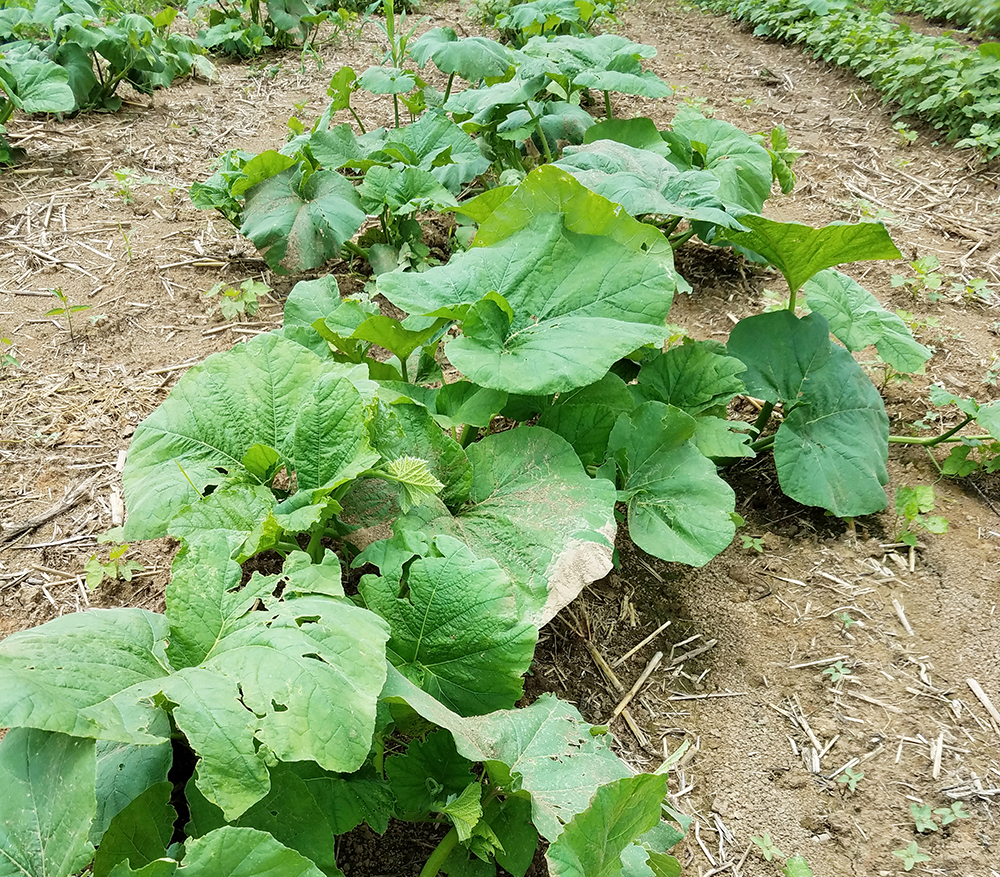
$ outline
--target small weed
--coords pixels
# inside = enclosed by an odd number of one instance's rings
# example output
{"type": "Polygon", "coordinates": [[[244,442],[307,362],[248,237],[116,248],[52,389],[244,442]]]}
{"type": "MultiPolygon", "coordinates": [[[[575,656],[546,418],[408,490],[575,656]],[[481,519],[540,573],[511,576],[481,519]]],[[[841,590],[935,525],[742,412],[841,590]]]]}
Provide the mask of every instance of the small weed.
{"type": "Polygon", "coordinates": [[[988,281],[981,278],[975,278],[968,281],[960,280],[953,280],[950,285],[953,292],[958,296],[969,302],[974,301],[989,302],[992,298],[991,292],[987,285],[988,281]]]}
{"type": "Polygon", "coordinates": [[[938,830],[938,826],[934,819],[930,805],[919,805],[911,802],[910,811],[914,821],[915,829],[918,833],[935,832],[938,830]]]}
{"type": "MultiPolygon", "coordinates": [[[[154,178],[146,175],[142,175],[133,168],[123,167],[112,172],[116,182],[113,188],[113,194],[122,200],[123,204],[127,206],[135,203],[135,188],[142,185],[148,185],[156,182],[154,178]]],[[[113,185],[105,181],[96,181],[90,185],[97,190],[109,190],[113,185]]]]}
{"type": "Polygon", "coordinates": [[[842,679],[851,675],[851,669],[844,664],[840,659],[832,665],[827,667],[822,671],[823,675],[828,675],[833,683],[837,683],[842,679]]]}
{"type": "Polygon", "coordinates": [[[918,138],[918,133],[909,128],[904,122],[896,122],[893,127],[902,146],[911,146],[918,138]]]}
{"type": "Polygon", "coordinates": [[[895,499],[895,507],[897,519],[902,518],[903,524],[897,533],[896,540],[912,547],[917,546],[917,535],[920,530],[935,534],[942,534],[948,532],[948,520],[942,516],[926,515],[935,508],[935,497],[933,485],[918,485],[914,487],[905,486],[897,488],[895,499]]]}
{"type": "Polygon", "coordinates": [[[748,110],[753,107],[756,102],[754,98],[749,96],[741,97],[733,96],[731,99],[734,104],[741,109],[748,110]]]}
{"type": "Polygon", "coordinates": [[[71,318],[71,314],[90,309],[91,305],[71,305],[67,296],[60,287],[52,290],[52,294],[61,302],[61,306],[48,310],[43,316],[47,317],[52,316],[65,316],[69,335],[72,341],[74,336],[71,318]]]}
{"type": "Polygon", "coordinates": [[[774,858],[785,858],[785,854],[774,845],[769,833],[764,832],[761,837],[752,836],[751,841],[759,847],[766,861],[770,861],[774,858]]]}
{"type": "Polygon", "coordinates": [[[258,298],[271,290],[266,284],[249,278],[236,287],[223,283],[218,283],[205,293],[206,297],[220,296],[219,306],[224,319],[231,320],[246,316],[254,316],[260,308],[258,298]]]}
{"type": "Polygon", "coordinates": [[[20,368],[20,363],[12,353],[14,349],[13,343],[10,338],[0,338],[0,374],[8,368],[20,368]]]}
{"type": "Polygon", "coordinates": [[[936,301],[941,298],[940,289],[944,281],[944,275],[939,271],[940,261],[937,256],[928,255],[909,263],[914,273],[912,277],[908,277],[898,274],[893,274],[891,278],[891,284],[893,288],[905,287],[909,289],[914,297],[918,297],[921,292],[926,292],[930,301],[936,301]]]}
{"type": "Polygon", "coordinates": [[[132,561],[123,559],[130,546],[126,543],[110,548],[108,562],[102,562],[95,552],[86,562],[84,566],[87,587],[92,590],[100,586],[104,580],[131,582],[134,573],[142,571],[144,567],[132,561]]]}
{"type": "Polygon", "coordinates": [[[764,549],[763,538],[746,535],[741,534],[742,549],[749,551],[754,551],[758,553],[763,553],[764,549]]]}
{"type": "Polygon", "coordinates": [[[857,770],[851,765],[836,779],[839,783],[846,785],[850,792],[855,792],[858,785],[865,775],[863,771],[857,770]]]}
{"type": "Polygon", "coordinates": [[[892,851],[893,855],[897,856],[903,860],[904,870],[910,872],[916,864],[930,860],[930,856],[919,851],[916,841],[911,841],[906,848],[892,851]]]}
{"type": "Polygon", "coordinates": [[[940,322],[937,318],[932,316],[924,318],[918,317],[912,313],[905,310],[896,310],[895,314],[900,317],[910,330],[915,334],[924,329],[933,328],[939,328],[940,322]]]}
{"type": "Polygon", "coordinates": [[[971,814],[964,810],[964,806],[962,801],[955,801],[948,807],[936,808],[933,813],[941,818],[941,822],[942,826],[946,826],[959,819],[966,819],[971,818],[971,814]]]}
{"type": "Polygon", "coordinates": [[[859,620],[852,617],[848,612],[844,611],[835,616],[838,621],[843,625],[843,630],[848,631],[853,625],[862,625],[863,623],[859,620]]]}

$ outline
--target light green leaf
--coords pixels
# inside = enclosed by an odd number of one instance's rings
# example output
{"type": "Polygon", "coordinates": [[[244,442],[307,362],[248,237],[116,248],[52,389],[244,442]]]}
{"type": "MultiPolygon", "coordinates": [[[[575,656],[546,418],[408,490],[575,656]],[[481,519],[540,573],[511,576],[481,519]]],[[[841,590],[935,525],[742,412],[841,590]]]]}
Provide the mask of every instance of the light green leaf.
{"type": "Polygon", "coordinates": [[[693,416],[714,410],[723,415],[729,402],[744,390],[743,381],[738,377],[747,367],[739,360],[716,351],[710,343],[686,341],[683,345],[672,348],[644,362],[637,380],[637,396],[648,401],[659,401],[676,407],[693,416]]]}
{"type": "Polygon", "coordinates": [[[63,877],[78,872],[90,862],[95,850],[88,838],[91,822],[97,812],[94,787],[95,749],[93,741],[27,728],[11,728],[0,742],[0,836],[0,877],[63,877]]]}
{"type": "Polygon", "coordinates": [[[728,546],[736,533],[731,514],[735,508],[735,493],[717,474],[715,465],[689,441],[695,433],[695,418],[674,407],[653,400],[620,417],[611,434],[608,449],[609,456],[615,459],[623,477],[620,499],[628,503],[629,535],[638,546],[657,557],[701,567],[728,546]]]}
{"type": "Polygon", "coordinates": [[[901,255],[881,223],[850,224],[835,222],[821,228],[794,223],[783,223],[760,216],[745,215],[740,220],[750,231],[728,231],[725,236],[728,241],[745,247],[763,256],[783,274],[791,291],[797,292],[806,281],[822,270],[839,264],[876,259],[899,259],[901,255]]]}
{"type": "Polygon", "coordinates": [[[264,831],[226,826],[187,843],[183,866],[184,877],[324,877],[323,873],[310,861],[299,853],[284,846],[264,831]]]}
{"type": "MultiPolygon", "coordinates": [[[[646,343],[661,341],[675,285],[670,262],[631,251],[607,237],[582,236],[566,229],[560,214],[540,215],[521,231],[491,247],[473,249],[428,272],[381,275],[378,280],[378,290],[406,312],[442,316],[478,303],[485,290],[500,293],[513,311],[513,319],[506,328],[501,320],[490,333],[479,329],[450,341],[444,349],[453,365],[479,385],[503,391],[535,395],[570,390],[601,379],[615,361],[646,343]]],[[[493,301],[479,305],[493,307],[499,319],[503,314],[493,301]]],[[[476,311],[467,318],[480,321],[476,311]]]]}
{"type": "Polygon", "coordinates": [[[263,534],[261,526],[278,502],[268,487],[252,484],[238,484],[217,490],[201,500],[181,509],[169,523],[168,534],[186,543],[218,539],[223,540],[227,552],[226,557],[235,557],[240,563],[270,545],[262,544],[263,534]]]}
{"type": "Polygon", "coordinates": [[[171,744],[166,741],[161,744],[139,746],[107,741],[97,741],[96,751],[97,765],[96,783],[97,801],[97,812],[90,833],[90,841],[96,845],[106,830],[112,818],[151,786],[166,781],[173,761],[171,744]]]}
{"type": "Polygon", "coordinates": [[[546,859],[553,877],[613,877],[622,871],[621,855],[635,839],[655,826],[660,821],[660,805],[666,793],[667,777],[650,774],[641,774],[605,785],[598,789],[589,808],[573,817],[546,853],[546,859]]]}
{"type": "Polygon", "coordinates": [[[302,165],[287,169],[247,190],[241,233],[251,240],[262,253],[272,269],[281,272],[296,272],[318,267],[339,254],[342,245],[358,231],[365,219],[355,187],[345,178],[333,170],[318,170],[306,177],[302,165]]]}
{"type": "Polygon", "coordinates": [[[504,76],[513,62],[513,56],[509,49],[496,41],[481,37],[471,37],[460,39],[451,27],[433,29],[422,35],[411,49],[412,58],[423,68],[430,59],[444,73],[455,74],[470,82],[504,76]]]}
{"type": "Polygon", "coordinates": [[[379,67],[373,66],[364,71],[357,80],[357,87],[378,95],[393,95],[404,94],[416,88],[416,80],[413,74],[394,67],[379,67]]]}
{"type": "Polygon", "coordinates": [[[416,167],[392,168],[379,165],[370,169],[357,189],[363,210],[371,214],[380,214],[385,207],[391,215],[401,217],[410,216],[419,211],[439,211],[459,206],[453,195],[438,180],[431,172],[416,167]]]}
{"type": "Polygon", "coordinates": [[[820,506],[842,517],[873,513],[888,505],[883,487],[887,482],[888,420],[881,397],[849,352],[829,341],[829,327],[824,317],[814,313],[801,320],[785,310],[742,319],[730,336],[729,351],[749,366],[743,376],[748,392],[785,405],[785,416],[774,441],[774,458],[782,491],[802,504],[820,506]]]}
{"type": "Polygon", "coordinates": [[[522,694],[522,678],[531,663],[538,630],[517,618],[513,584],[494,560],[479,560],[464,543],[448,536],[438,536],[434,541],[435,556],[420,557],[410,565],[405,583],[376,575],[363,577],[359,590],[368,607],[390,622],[392,634],[387,648],[391,662],[411,680],[463,716],[512,707],[522,694]]]}
{"type": "Polygon", "coordinates": [[[76,108],[76,99],[70,86],[67,71],[61,66],[46,57],[42,56],[37,58],[19,58],[12,61],[16,78],[16,93],[8,95],[16,107],[29,114],[40,113],[70,113],[76,108]]]}
{"type": "Polygon", "coordinates": [[[502,115],[502,108],[520,105],[534,98],[545,87],[546,78],[543,74],[523,78],[518,75],[508,81],[480,88],[471,88],[452,95],[442,108],[451,113],[471,116],[471,122],[479,126],[487,126],[498,115],[502,115]]]}
{"type": "Polygon", "coordinates": [[[581,389],[559,394],[552,406],[543,410],[537,425],[551,430],[570,442],[584,466],[600,465],[605,459],[608,441],[613,427],[620,415],[632,411],[635,404],[628,387],[622,379],[610,372],[596,383],[581,389]]]}
{"type": "Polygon", "coordinates": [[[388,756],[385,761],[385,771],[398,805],[399,811],[404,814],[424,814],[433,808],[443,806],[449,797],[458,796],[472,781],[473,762],[459,754],[451,735],[442,730],[430,732],[423,740],[418,739],[411,741],[404,754],[388,756]]]}
{"type": "Polygon", "coordinates": [[[315,280],[297,282],[289,294],[284,307],[282,326],[312,327],[317,320],[324,319],[336,309],[341,303],[340,291],[334,275],[326,275],[315,280]]]}
{"type": "Polygon", "coordinates": [[[65,615],[37,627],[11,635],[0,644],[0,674],[5,682],[0,688],[0,727],[28,727],[130,743],[155,744],[167,738],[169,731],[161,717],[149,704],[138,705],[118,715],[114,725],[98,723],[89,711],[130,686],[165,677],[169,670],[164,651],[169,633],[165,617],[141,609],[92,610],[65,615]]]}
{"type": "Polygon", "coordinates": [[[390,461],[386,464],[385,471],[394,478],[403,490],[400,495],[401,509],[405,514],[411,508],[439,493],[444,486],[430,471],[427,461],[410,456],[405,456],[390,461]]]}
{"type": "Polygon", "coordinates": [[[536,427],[503,431],[471,445],[467,451],[474,475],[468,504],[453,516],[444,506],[429,503],[419,507],[397,523],[397,529],[449,534],[467,543],[477,557],[495,559],[516,585],[515,596],[519,620],[541,626],[578,595],[584,586],[606,574],[610,568],[614,525],[615,490],[607,480],[588,478],[571,444],[548,430],[536,427]]]}
{"type": "Polygon", "coordinates": [[[829,322],[831,331],[850,351],[857,351],[873,343],[884,361],[897,371],[907,373],[917,372],[932,355],[930,350],[915,340],[912,334],[900,317],[882,308],[877,299],[850,277],[833,269],[827,269],[816,274],[802,286],[802,292],[807,296],[806,303],[810,310],[822,314],[829,322]]]}
{"type": "Polygon", "coordinates": [[[118,863],[127,861],[132,869],[137,870],[164,856],[172,835],[177,812],[170,803],[173,784],[165,781],[151,786],[133,800],[115,816],[101,839],[93,867],[94,877],[106,877],[118,863]]]}
{"type": "Polygon", "coordinates": [[[467,843],[472,836],[473,831],[482,817],[481,797],[483,788],[479,782],[472,782],[458,796],[441,807],[439,812],[443,813],[452,823],[457,832],[460,843],[467,843]]]}

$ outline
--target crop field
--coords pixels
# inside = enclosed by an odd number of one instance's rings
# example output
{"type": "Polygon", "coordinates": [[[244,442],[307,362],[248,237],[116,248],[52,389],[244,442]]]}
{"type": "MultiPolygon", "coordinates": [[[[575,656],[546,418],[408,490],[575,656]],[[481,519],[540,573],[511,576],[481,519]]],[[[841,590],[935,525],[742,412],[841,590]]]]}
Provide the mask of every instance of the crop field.
{"type": "Polygon", "coordinates": [[[0,877],[271,876],[825,877],[912,874],[1000,877],[1000,241],[1000,6],[974,0],[654,0],[623,5],[575,0],[380,3],[368,8],[281,0],[148,5],[138,0],[15,0],[0,16],[0,877]]]}

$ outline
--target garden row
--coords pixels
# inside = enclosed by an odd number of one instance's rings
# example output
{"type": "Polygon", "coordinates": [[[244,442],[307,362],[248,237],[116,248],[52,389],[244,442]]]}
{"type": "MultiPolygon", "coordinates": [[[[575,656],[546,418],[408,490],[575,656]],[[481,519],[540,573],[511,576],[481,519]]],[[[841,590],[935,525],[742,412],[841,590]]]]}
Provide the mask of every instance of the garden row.
{"type": "Polygon", "coordinates": [[[880,91],[885,99],[899,106],[901,114],[912,114],[926,121],[961,148],[976,148],[985,161],[1000,155],[1000,43],[984,42],[974,50],[947,36],[935,37],[921,34],[897,23],[888,12],[870,10],[849,0],[706,0],[704,6],[755,25],[755,33],[796,42],[832,64],[849,68],[880,91]]]}
{"type": "Polygon", "coordinates": [[[917,371],[930,356],[903,324],[835,264],[900,256],[881,224],[809,226],[775,222],[760,215],[775,182],[790,190],[794,155],[780,129],[758,137],[684,107],[665,131],[646,118],[615,119],[613,94],[665,95],[670,88],[641,67],[654,50],[613,34],[586,35],[589,3],[543,0],[512,9],[515,47],[438,28],[418,39],[386,3],[387,63],[360,73],[344,68],[331,78],[329,107],[310,128],[293,118],[287,145],[258,155],[230,151],[192,197],[199,206],[220,209],[279,271],[316,270],[341,253],[369,261],[374,278],[369,291],[343,299],[332,274],[295,284],[285,305],[283,326],[194,366],[135,432],[122,478],[129,515],[120,539],[179,539],[163,615],[133,608],[68,615],[0,642],[0,726],[13,728],[0,743],[0,771],[9,792],[0,803],[0,874],[61,875],[93,865],[94,876],[205,874],[338,875],[337,838],[364,822],[381,833],[390,819],[440,822],[443,834],[421,873],[525,875],[543,839],[551,875],[677,876],[681,866],[668,854],[687,822],[664,803],[670,758],[656,773],[635,775],[609,748],[609,735],[551,696],[517,709],[540,626],[612,566],[619,502],[633,542],[658,558],[701,566],[727,547],[739,526],[734,492],[718,473],[734,461],[772,452],[783,491],[800,502],[852,517],[884,509],[889,441],[955,442],[967,424],[985,430],[961,446],[987,450],[1000,436],[1000,409],[937,392],[936,405],[957,405],[965,416],[953,431],[929,438],[893,437],[879,392],[849,351],[874,345],[887,373],[917,371]],[[674,267],[673,250],[695,237],[774,266],[789,284],[787,306],[740,320],[725,345],[689,339],[667,324],[673,296],[690,288],[674,267]],[[384,96],[396,126],[360,133],[333,121],[360,88],[384,96]],[[423,241],[423,227],[457,218],[449,260],[436,265],[423,241]],[[729,415],[738,395],[758,401],[755,423],[729,415]],[[419,70],[432,62],[449,82],[441,93],[423,81],[419,70]]]}
{"type": "MultiPolygon", "coordinates": [[[[973,30],[982,35],[1000,35],[1000,2],[996,0],[892,0],[884,6],[896,12],[920,14],[930,21],[956,25],[973,30]]],[[[876,3],[867,3],[869,7],[876,3]]]]}

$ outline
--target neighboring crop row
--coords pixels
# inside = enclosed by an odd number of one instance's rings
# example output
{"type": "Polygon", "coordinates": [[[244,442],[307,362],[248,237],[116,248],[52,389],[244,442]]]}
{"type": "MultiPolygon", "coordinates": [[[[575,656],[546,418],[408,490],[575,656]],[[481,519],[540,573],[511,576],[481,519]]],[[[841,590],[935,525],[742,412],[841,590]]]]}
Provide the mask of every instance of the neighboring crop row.
{"type": "MultiPolygon", "coordinates": [[[[934,22],[949,23],[974,30],[982,35],[1000,35],[1000,2],[996,0],[893,0],[882,7],[898,12],[919,14],[934,22]]],[[[863,4],[869,7],[875,7],[877,0],[872,0],[863,4]]]]}
{"type": "Polygon", "coordinates": [[[901,113],[915,114],[942,132],[945,138],[963,148],[978,148],[986,160],[1000,154],[1000,43],[982,43],[977,50],[963,46],[951,38],[926,36],[896,23],[888,13],[870,11],[848,0],[709,0],[703,5],[756,25],[756,35],[777,37],[800,43],[828,62],[849,68],[900,107],[901,113]]]}

